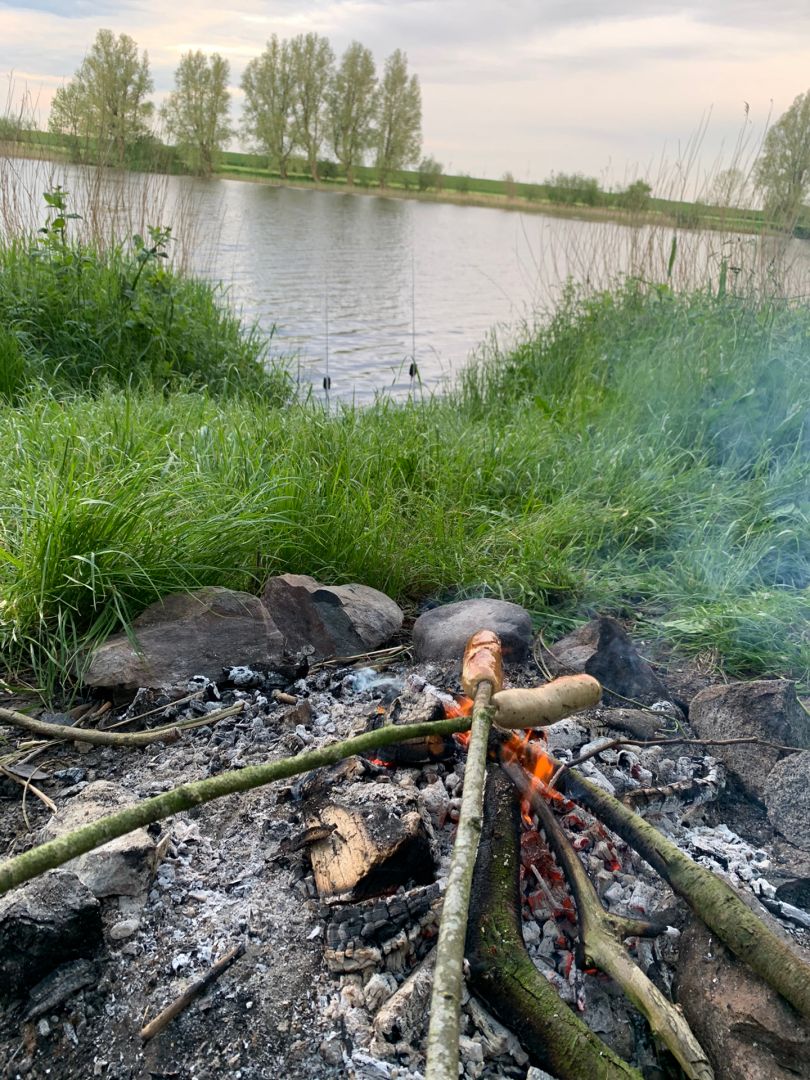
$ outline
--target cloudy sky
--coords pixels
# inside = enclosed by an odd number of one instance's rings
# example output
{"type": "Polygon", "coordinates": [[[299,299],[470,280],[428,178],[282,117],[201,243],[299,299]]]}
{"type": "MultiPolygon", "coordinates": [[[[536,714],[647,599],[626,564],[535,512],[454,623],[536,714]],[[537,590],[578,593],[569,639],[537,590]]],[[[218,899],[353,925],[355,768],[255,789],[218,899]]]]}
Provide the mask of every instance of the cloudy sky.
{"type": "Polygon", "coordinates": [[[191,49],[220,52],[230,61],[236,114],[240,107],[238,83],[246,61],[261,52],[268,36],[314,31],[327,36],[338,54],[355,38],[371,48],[379,65],[396,48],[404,49],[422,84],[424,148],[451,171],[498,177],[510,169],[518,179],[540,180],[554,170],[581,171],[617,182],[638,174],[657,177],[663,156],[670,174],[693,153],[696,133],[708,122],[689,176],[712,167],[719,152],[730,155],[742,130],[753,147],[770,117],[777,118],[797,94],[810,88],[810,3],[806,0],[709,0],[685,5],[657,0],[281,0],[231,0],[228,6],[197,0],[0,0],[0,72],[13,96],[27,86],[44,119],[54,90],[72,75],[100,26],[130,34],[149,55],[158,101],[172,86],[174,69],[182,53],[191,49]]]}

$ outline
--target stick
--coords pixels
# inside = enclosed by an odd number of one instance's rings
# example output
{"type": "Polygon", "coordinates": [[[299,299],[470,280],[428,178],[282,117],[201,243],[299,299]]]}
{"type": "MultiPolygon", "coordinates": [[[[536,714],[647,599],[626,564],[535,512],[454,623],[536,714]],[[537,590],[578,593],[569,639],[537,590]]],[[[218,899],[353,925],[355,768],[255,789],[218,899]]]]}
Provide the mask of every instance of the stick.
{"type": "Polygon", "coordinates": [[[533,1063],[563,1080],[641,1080],[641,1074],[601,1041],[560,998],[557,991],[540,972],[526,950],[522,935],[522,917],[519,887],[519,807],[515,790],[501,770],[490,770],[487,782],[485,820],[474,878],[465,952],[470,966],[470,988],[501,1021],[516,1034],[533,1063]]]}
{"type": "Polygon", "coordinates": [[[586,966],[596,966],[612,978],[647,1019],[654,1036],[670,1050],[690,1080],[713,1080],[714,1074],[703,1050],[680,1012],[632,961],[621,945],[619,938],[635,934],[634,920],[626,921],[605,911],[587,874],[545,798],[530,781],[527,773],[518,763],[501,760],[502,767],[536,814],[564,872],[576,904],[581,944],[586,966]]]}
{"type": "Polygon", "coordinates": [[[477,686],[464,777],[464,785],[458,825],[443,904],[438,942],[436,949],[436,963],[430,1009],[430,1020],[427,1043],[426,1080],[458,1080],[461,995],[463,979],[463,963],[471,885],[482,826],[483,798],[488,740],[493,712],[491,706],[492,682],[482,680],[477,686]]]}
{"type": "Polygon", "coordinates": [[[391,725],[293,757],[223,773],[201,781],[185,784],[101,818],[72,832],[29,850],[0,864],[0,896],[14,887],[122,835],[188,809],[234,793],[246,791],[330,764],[364,751],[376,749],[385,745],[433,735],[447,735],[467,730],[470,726],[469,718],[460,717],[440,721],[409,725],[391,725]]]}
{"type": "Polygon", "coordinates": [[[785,752],[802,753],[802,748],[779,744],[756,737],[745,737],[718,739],[704,739],[682,738],[638,739],[622,737],[607,741],[569,761],[561,763],[548,783],[548,788],[554,788],[560,776],[567,771],[607,750],[622,746],[636,746],[645,747],[662,745],[725,746],[751,744],[763,746],[785,752]]]}
{"type": "Polygon", "coordinates": [[[172,1002],[141,1030],[140,1036],[145,1042],[159,1033],[203,991],[223,973],[237,959],[242,956],[245,950],[245,943],[239,943],[218,960],[201,976],[195,980],[172,1002]]]}
{"type": "Polygon", "coordinates": [[[687,902],[694,912],[730,949],[804,1016],[810,1018],[810,967],[755,914],[723,879],[698,864],[639,815],[575,771],[563,774],[564,788],[570,796],[584,802],[603,822],[636,850],[687,902]]]}

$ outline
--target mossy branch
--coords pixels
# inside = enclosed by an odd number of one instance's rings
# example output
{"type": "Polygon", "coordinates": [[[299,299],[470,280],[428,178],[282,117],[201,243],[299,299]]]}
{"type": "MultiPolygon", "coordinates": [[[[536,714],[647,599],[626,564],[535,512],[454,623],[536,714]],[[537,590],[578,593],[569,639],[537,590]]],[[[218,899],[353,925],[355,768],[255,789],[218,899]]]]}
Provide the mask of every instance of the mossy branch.
{"type": "Polygon", "coordinates": [[[562,774],[563,787],[570,796],[586,804],[603,822],[636,850],[688,903],[694,912],[732,951],[805,1017],[810,1017],[810,967],[755,914],[723,879],[698,864],[639,815],[573,770],[562,774]]]}
{"type": "Polygon", "coordinates": [[[178,813],[234,793],[247,791],[333,763],[356,754],[412,739],[448,735],[469,729],[470,720],[464,717],[409,725],[391,725],[293,757],[224,773],[204,780],[185,784],[101,818],[72,832],[22,853],[0,865],[0,896],[14,887],[120,836],[178,813]]]}
{"type": "Polygon", "coordinates": [[[487,809],[473,884],[466,950],[470,966],[470,988],[507,1027],[514,1031],[534,1064],[548,1070],[561,1080],[641,1080],[641,1073],[625,1062],[599,1038],[560,998],[556,990],[540,972],[527,952],[523,939],[519,877],[520,859],[518,842],[519,812],[515,790],[500,770],[492,770],[487,781],[487,809]]]}
{"type": "Polygon", "coordinates": [[[526,772],[516,763],[502,761],[502,766],[540,821],[548,842],[562,868],[576,903],[580,941],[586,964],[593,964],[611,977],[646,1018],[654,1035],[668,1048],[690,1080],[713,1080],[714,1074],[706,1055],[681,1013],[631,960],[619,938],[633,933],[635,928],[633,919],[626,923],[605,911],[583,865],[564,833],[544,795],[533,785],[526,772]]]}

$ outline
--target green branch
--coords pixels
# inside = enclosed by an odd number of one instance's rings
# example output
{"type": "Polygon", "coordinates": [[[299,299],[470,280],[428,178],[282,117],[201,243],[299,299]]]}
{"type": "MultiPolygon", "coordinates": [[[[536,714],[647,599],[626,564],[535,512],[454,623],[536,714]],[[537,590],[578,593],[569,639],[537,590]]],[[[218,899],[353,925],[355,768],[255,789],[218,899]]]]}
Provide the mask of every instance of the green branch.
{"type": "Polygon", "coordinates": [[[409,725],[388,726],[290,758],[227,772],[211,778],[186,784],[101,818],[63,836],[33,848],[0,865],[0,896],[14,887],[120,836],[178,813],[228,795],[249,790],[331,764],[358,753],[413,739],[445,735],[467,730],[471,724],[468,718],[453,719],[409,725]]]}

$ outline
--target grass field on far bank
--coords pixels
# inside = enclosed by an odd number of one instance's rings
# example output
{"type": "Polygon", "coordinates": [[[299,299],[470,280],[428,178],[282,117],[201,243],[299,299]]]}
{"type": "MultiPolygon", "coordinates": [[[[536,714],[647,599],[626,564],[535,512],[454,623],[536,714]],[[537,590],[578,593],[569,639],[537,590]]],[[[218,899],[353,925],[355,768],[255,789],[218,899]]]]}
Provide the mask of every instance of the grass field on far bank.
{"type": "MultiPolygon", "coordinates": [[[[659,196],[644,198],[638,206],[627,206],[621,191],[604,190],[585,184],[582,191],[549,183],[487,178],[437,171],[427,174],[418,170],[392,170],[383,189],[380,185],[377,170],[371,166],[355,166],[355,183],[349,186],[341,170],[330,161],[322,162],[321,180],[314,182],[303,162],[291,161],[288,176],[282,179],[264,154],[224,150],[218,160],[214,176],[255,182],[393,196],[510,209],[598,220],[665,225],[680,228],[759,234],[774,227],[758,208],[716,205],[711,199],[705,201],[659,196]]],[[[2,153],[53,159],[60,162],[93,161],[94,148],[71,145],[64,136],[21,127],[12,138],[0,143],[2,153]]],[[[127,168],[179,174],[186,170],[176,149],[153,139],[131,149],[127,168]]],[[[797,235],[806,236],[810,230],[810,216],[804,213],[796,225],[797,235]]]]}
{"type": "Polygon", "coordinates": [[[214,318],[205,286],[188,287],[152,258],[133,286],[138,264],[119,251],[112,274],[103,260],[70,261],[70,249],[35,257],[5,248],[5,327],[0,344],[0,640],[7,681],[30,680],[47,694],[78,675],[86,647],[168,592],[212,583],[257,591],[267,574],[289,571],[374,585],[414,608],[425,599],[491,594],[526,604],[549,637],[596,610],[631,615],[679,646],[713,655],[731,672],[810,677],[810,544],[808,540],[810,310],[775,300],[754,300],[702,292],[681,295],[632,283],[589,298],[570,292],[545,326],[525,331],[524,343],[509,355],[490,355],[466,372],[451,393],[431,400],[332,410],[290,399],[282,371],[260,378],[261,347],[235,340],[231,324],[214,318]],[[205,313],[206,369],[189,374],[195,321],[205,313]],[[150,359],[148,372],[133,347],[122,367],[119,347],[133,336],[150,359]]]}

